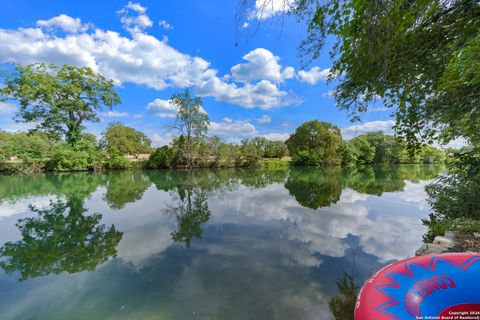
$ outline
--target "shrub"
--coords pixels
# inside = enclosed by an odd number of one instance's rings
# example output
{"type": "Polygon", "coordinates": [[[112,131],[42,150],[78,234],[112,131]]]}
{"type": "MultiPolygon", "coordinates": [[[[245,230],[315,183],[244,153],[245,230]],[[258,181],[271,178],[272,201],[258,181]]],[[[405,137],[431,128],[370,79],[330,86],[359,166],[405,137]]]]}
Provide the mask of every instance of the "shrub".
{"type": "Polygon", "coordinates": [[[89,140],[81,140],[73,145],[62,142],[55,146],[51,160],[47,163],[47,167],[49,170],[60,171],[81,171],[96,170],[102,168],[106,159],[106,155],[105,151],[99,150],[89,140]]]}

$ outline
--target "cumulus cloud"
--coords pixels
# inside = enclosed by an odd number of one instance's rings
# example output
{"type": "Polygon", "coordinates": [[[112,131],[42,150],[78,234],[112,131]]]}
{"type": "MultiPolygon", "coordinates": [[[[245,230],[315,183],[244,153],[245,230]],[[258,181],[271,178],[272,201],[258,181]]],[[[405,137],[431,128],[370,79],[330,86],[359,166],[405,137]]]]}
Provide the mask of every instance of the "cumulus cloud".
{"type": "Polygon", "coordinates": [[[242,106],[248,108],[258,108],[266,110],[278,107],[301,104],[302,100],[297,97],[290,95],[285,91],[280,90],[277,85],[268,80],[262,80],[254,84],[247,83],[240,87],[233,83],[225,82],[224,80],[217,77],[213,77],[200,83],[196,88],[196,93],[201,96],[210,96],[214,97],[216,101],[225,102],[242,106]]]}
{"type": "Polygon", "coordinates": [[[201,96],[212,96],[215,100],[250,108],[266,109],[300,104],[301,100],[293,94],[279,88],[283,81],[295,77],[294,67],[283,67],[278,63],[279,59],[266,49],[258,48],[244,56],[245,62],[232,67],[232,75],[217,76],[217,70],[211,68],[210,63],[201,57],[188,55],[177,50],[161,39],[149,34],[145,30],[153,24],[146,13],[147,8],[138,3],[129,2],[124,8],[118,11],[121,21],[130,34],[126,37],[115,31],[104,30],[83,24],[80,19],[62,15],[46,20],[39,20],[36,28],[0,29],[0,63],[12,62],[22,64],[26,64],[38,62],[86,66],[112,80],[119,86],[125,83],[131,83],[158,90],[170,87],[180,88],[191,87],[201,96]],[[68,31],[65,34],[53,32],[57,30],[68,31]]]}
{"type": "Polygon", "coordinates": [[[178,107],[171,102],[171,100],[164,100],[158,98],[148,104],[146,108],[147,111],[161,118],[175,118],[178,112],[178,107]]]}
{"type": "Polygon", "coordinates": [[[131,38],[122,36],[117,32],[106,30],[96,29],[92,32],[86,32],[71,34],[62,37],[48,32],[44,32],[41,28],[20,28],[15,30],[0,29],[0,63],[11,62],[25,64],[40,62],[81,66],[87,66],[113,80],[118,85],[128,82],[159,90],[163,89],[169,86],[180,87],[187,87],[215,75],[216,71],[209,68],[210,63],[199,57],[193,57],[180,52],[159,39],[145,33],[140,32],[133,34],[131,38]]]}
{"type": "Polygon", "coordinates": [[[92,25],[90,24],[82,24],[81,19],[77,18],[73,18],[64,14],[61,14],[48,20],[38,20],[36,24],[40,27],[43,27],[50,30],[57,29],[62,30],[66,32],[74,33],[87,31],[92,25]]]}
{"type": "Polygon", "coordinates": [[[386,134],[394,134],[393,126],[395,125],[395,121],[391,120],[385,121],[376,121],[366,122],[359,125],[353,125],[346,128],[341,128],[342,135],[344,139],[350,139],[362,134],[369,132],[381,131],[386,134]]]}
{"type": "Polygon", "coordinates": [[[310,69],[309,71],[301,70],[298,73],[299,76],[301,81],[308,84],[313,85],[319,82],[320,81],[326,81],[330,72],[329,68],[321,70],[318,66],[310,69]]]}
{"type": "MultiPolygon", "coordinates": [[[[175,118],[179,110],[178,106],[174,104],[173,104],[171,100],[165,100],[158,98],[146,105],[146,111],[155,115],[161,118],[175,118]]],[[[202,107],[200,107],[200,111],[206,114],[207,114],[207,111],[202,107]]]]}
{"type": "Polygon", "coordinates": [[[220,122],[211,122],[209,128],[209,134],[228,138],[249,138],[254,137],[257,133],[255,126],[247,121],[234,121],[229,118],[225,118],[220,122]]]}
{"type": "Polygon", "coordinates": [[[265,115],[264,114],[261,118],[257,119],[257,122],[261,124],[268,123],[270,123],[272,120],[270,116],[265,115]]]}
{"type": "Polygon", "coordinates": [[[168,145],[172,142],[173,138],[173,134],[169,133],[159,134],[160,133],[155,133],[150,136],[150,137],[152,141],[152,146],[157,148],[160,147],[167,145],[168,145]]]}
{"type": "Polygon", "coordinates": [[[120,19],[123,25],[124,29],[128,31],[133,33],[137,33],[142,31],[148,28],[152,27],[153,23],[146,13],[147,8],[138,3],[129,2],[126,6],[117,12],[121,18],[120,19]]]}
{"type": "Polygon", "coordinates": [[[107,111],[109,112],[99,112],[99,115],[105,117],[128,117],[129,113],[127,112],[111,111],[107,111]]]}
{"type": "Polygon", "coordinates": [[[263,48],[258,48],[251,51],[242,58],[247,62],[245,63],[237,64],[231,68],[231,75],[233,80],[241,82],[249,82],[261,80],[269,80],[275,82],[280,82],[286,79],[294,78],[294,71],[293,67],[286,67],[282,72],[282,67],[278,62],[280,59],[271,52],[263,48]]]}
{"type": "Polygon", "coordinates": [[[166,30],[170,30],[174,27],[165,20],[160,20],[158,24],[164,29],[166,30]]]}

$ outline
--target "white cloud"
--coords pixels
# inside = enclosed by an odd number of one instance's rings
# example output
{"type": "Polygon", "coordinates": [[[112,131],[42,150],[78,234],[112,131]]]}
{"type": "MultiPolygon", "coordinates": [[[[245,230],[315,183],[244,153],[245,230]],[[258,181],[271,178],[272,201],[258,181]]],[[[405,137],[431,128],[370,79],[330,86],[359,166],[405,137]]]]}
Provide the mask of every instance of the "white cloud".
{"type": "MultiPolygon", "coordinates": [[[[161,118],[175,118],[179,110],[177,105],[173,104],[171,100],[165,100],[157,98],[146,106],[146,111],[155,115],[161,118]]],[[[207,114],[207,111],[202,107],[200,107],[200,111],[206,114],[207,114]]]]}
{"type": "Polygon", "coordinates": [[[53,30],[57,28],[66,32],[74,33],[87,31],[91,26],[91,24],[82,24],[81,19],[77,18],[73,18],[64,14],[61,14],[48,20],[39,20],[36,22],[37,26],[47,28],[47,30],[53,30]]]}
{"type": "Polygon", "coordinates": [[[213,136],[217,136],[229,138],[233,139],[237,138],[249,138],[254,137],[257,133],[255,126],[247,121],[234,121],[229,118],[225,118],[220,122],[211,122],[209,128],[209,134],[213,136]]]}
{"type": "Polygon", "coordinates": [[[17,107],[13,104],[6,102],[0,102],[0,115],[12,115],[17,109],[17,107]]]}
{"type": "Polygon", "coordinates": [[[261,118],[257,119],[257,122],[262,124],[265,123],[270,123],[272,121],[271,116],[263,115],[261,118]]]}
{"type": "Polygon", "coordinates": [[[255,18],[261,20],[267,19],[279,14],[284,14],[288,12],[292,7],[295,1],[296,0],[256,0],[255,5],[255,9],[250,16],[251,19],[255,18]]]}
{"type": "Polygon", "coordinates": [[[282,72],[282,67],[278,62],[280,59],[267,49],[261,48],[257,48],[244,55],[243,59],[248,62],[235,65],[231,69],[232,79],[241,82],[249,82],[261,80],[269,80],[275,82],[280,82],[285,79],[294,78],[294,71],[293,67],[287,67],[282,72]]]}
{"type": "Polygon", "coordinates": [[[119,13],[122,22],[131,34],[125,37],[118,32],[96,28],[85,28],[79,19],[63,15],[38,22],[41,27],[34,28],[0,29],[0,63],[12,62],[22,64],[28,64],[37,62],[86,66],[112,80],[119,86],[125,83],[131,83],[158,90],[162,90],[168,87],[182,88],[191,87],[200,95],[213,97],[218,101],[225,102],[248,108],[259,108],[266,109],[299,104],[301,100],[290,93],[279,88],[279,83],[294,76],[295,70],[291,67],[282,68],[278,63],[278,58],[268,50],[259,48],[246,55],[247,62],[233,67],[233,74],[229,80],[229,75],[217,76],[217,70],[211,68],[209,62],[200,57],[188,55],[177,50],[164,41],[144,32],[151,22],[146,14],[146,8],[137,3],[129,2],[119,13]],[[70,30],[68,34],[55,33],[59,28],[70,30]],[[55,30],[49,30],[55,25],[55,30]],[[235,81],[243,82],[238,85],[235,81]]]}
{"type": "Polygon", "coordinates": [[[330,72],[329,68],[321,70],[318,66],[310,69],[309,71],[301,70],[298,73],[299,76],[301,81],[308,84],[313,85],[320,81],[324,81],[328,80],[328,76],[330,72]]]}
{"type": "Polygon", "coordinates": [[[124,29],[130,32],[135,33],[141,32],[146,29],[152,27],[153,23],[149,17],[145,14],[147,9],[147,8],[138,3],[129,2],[125,7],[117,12],[121,18],[121,21],[123,25],[124,29]]]}
{"type": "Polygon", "coordinates": [[[111,111],[107,111],[109,112],[99,112],[99,116],[100,115],[104,117],[128,117],[129,113],[127,112],[111,111]]]}
{"type": "Polygon", "coordinates": [[[381,131],[386,134],[394,134],[393,126],[395,125],[395,121],[391,120],[386,121],[376,121],[366,122],[362,124],[358,125],[353,125],[346,128],[341,128],[342,135],[344,139],[350,139],[362,134],[369,132],[381,131]]]}
{"type": "Polygon", "coordinates": [[[164,29],[166,30],[170,30],[174,27],[165,20],[160,20],[158,24],[164,29]]]}
{"type": "Polygon", "coordinates": [[[239,87],[234,83],[228,83],[217,77],[213,77],[200,83],[196,88],[196,93],[201,96],[210,96],[214,97],[216,101],[225,102],[242,106],[248,108],[258,108],[266,110],[278,107],[293,105],[297,105],[302,102],[299,98],[290,96],[286,91],[282,91],[273,83],[268,80],[262,80],[255,84],[246,83],[243,87],[239,87]]]}
{"type": "Polygon", "coordinates": [[[290,136],[290,134],[286,133],[266,133],[268,134],[264,134],[261,136],[269,140],[274,141],[283,141],[287,140],[290,136]]]}
{"type": "Polygon", "coordinates": [[[148,104],[146,108],[147,111],[161,118],[175,118],[178,112],[178,107],[171,102],[171,100],[163,100],[158,98],[148,104]]]}
{"type": "Polygon", "coordinates": [[[143,118],[144,115],[141,113],[137,114],[134,114],[132,115],[133,119],[138,119],[143,118]]]}
{"type": "Polygon", "coordinates": [[[172,142],[173,138],[173,134],[169,133],[159,134],[160,133],[155,133],[150,136],[150,137],[152,141],[152,146],[157,148],[160,147],[167,145],[168,145],[172,142]]]}

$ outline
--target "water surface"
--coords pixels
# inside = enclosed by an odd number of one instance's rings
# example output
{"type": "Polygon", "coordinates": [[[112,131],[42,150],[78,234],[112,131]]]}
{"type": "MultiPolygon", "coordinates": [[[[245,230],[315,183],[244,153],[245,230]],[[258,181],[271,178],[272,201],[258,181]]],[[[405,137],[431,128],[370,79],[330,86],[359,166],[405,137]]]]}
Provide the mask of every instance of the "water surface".
{"type": "Polygon", "coordinates": [[[363,283],[369,275],[388,263],[411,256],[420,244],[425,228],[420,221],[429,214],[423,187],[443,169],[439,166],[398,165],[354,168],[298,168],[276,171],[248,170],[223,170],[190,172],[166,171],[118,172],[99,174],[63,174],[0,176],[0,319],[258,319],[336,319],[331,311],[352,309],[353,289],[363,283]]]}

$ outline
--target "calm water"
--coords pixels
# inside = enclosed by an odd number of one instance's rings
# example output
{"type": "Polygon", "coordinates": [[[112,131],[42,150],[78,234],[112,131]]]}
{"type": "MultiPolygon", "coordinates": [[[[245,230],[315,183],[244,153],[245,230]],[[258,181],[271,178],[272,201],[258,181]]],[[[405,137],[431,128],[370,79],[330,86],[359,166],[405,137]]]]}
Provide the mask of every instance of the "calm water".
{"type": "Polygon", "coordinates": [[[414,254],[425,230],[420,221],[429,214],[423,187],[443,169],[437,166],[403,165],[346,169],[329,169],[297,168],[287,171],[225,170],[188,173],[171,171],[124,172],[101,174],[60,174],[40,176],[0,176],[0,319],[253,319],[334,319],[331,309],[344,310],[352,307],[351,282],[361,284],[369,275],[388,263],[414,254]],[[333,297],[343,294],[346,304],[333,297]],[[337,282],[342,282],[348,286],[340,291],[337,282]]]}

